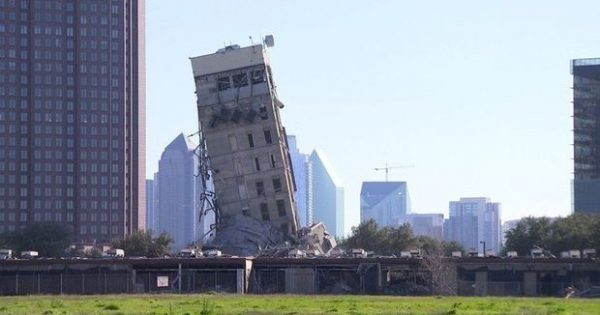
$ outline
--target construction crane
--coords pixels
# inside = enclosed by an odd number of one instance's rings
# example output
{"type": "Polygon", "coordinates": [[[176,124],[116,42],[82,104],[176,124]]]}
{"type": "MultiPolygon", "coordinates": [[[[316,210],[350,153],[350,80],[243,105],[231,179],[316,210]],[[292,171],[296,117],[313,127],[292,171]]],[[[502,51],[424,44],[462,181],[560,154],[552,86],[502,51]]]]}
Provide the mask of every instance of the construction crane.
{"type": "Polygon", "coordinates": [[[409,168],[414,167],[414,165],[407,165],[393,166],[389,166],[387,162],[386,163],[385,167],[382,167],[374,168],[375,171],[385,171],[385,181],[388,182],[389,180],[389,173],[392,169],[409,168]]]}

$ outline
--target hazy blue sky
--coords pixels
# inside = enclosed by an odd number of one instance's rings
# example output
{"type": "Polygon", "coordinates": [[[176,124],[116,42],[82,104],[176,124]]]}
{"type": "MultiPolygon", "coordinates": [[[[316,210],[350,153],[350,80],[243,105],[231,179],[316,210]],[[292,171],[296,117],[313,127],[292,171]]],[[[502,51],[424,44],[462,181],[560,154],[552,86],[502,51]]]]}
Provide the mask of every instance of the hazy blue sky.
{"type": "Polygon", "coordinates": [[[385,175],[372,169],[386,164],[415,164],[414,168],[393,170],[390,179],[408,181],[414,212],[448,212],[448,201],[463,197],[486,196],[502,203],[503,219],[510,219],[528,215],[566,215],[571,211],[570,184],[572,169],[572,125],[570,59],[600,56],[600,1],[247,1],[147,0],[147,176],[155,172],[163,148],[180,132],[193,133],[197,128],[193,77],[188,57],[212,53],[226,44],[250,45],[249,35],[258,43],[261,35],[274,34],[276,44],[270,52],[278,94],[286,105],[282,112],[283,122],[289,134],[296,134],[301,151],[309,152],[317,146],[327,153],[345,187],[346,229],[359,222],[359,195],[361,182],[365,180],[383,180],[385,175]]]}

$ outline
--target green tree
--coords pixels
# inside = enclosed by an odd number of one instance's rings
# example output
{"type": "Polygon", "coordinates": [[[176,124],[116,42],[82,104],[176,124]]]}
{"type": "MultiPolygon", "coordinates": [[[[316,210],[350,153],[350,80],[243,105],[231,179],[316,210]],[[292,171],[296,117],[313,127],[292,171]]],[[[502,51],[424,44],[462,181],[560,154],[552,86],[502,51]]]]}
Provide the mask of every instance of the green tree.
{"type": "Polygon", "coordinates": [[[387,239],[387,243],[385,247],[380,249],[381,253],[385,255],[395,255],[399,256],[401,251],[409,250],[414,248],[419,244],[415,238],[410,224],[406,223],[397,227],[388,227],[384,228],[385,233],[383,237],[385,242],[387,239]]]}
{"type": "Polygon", "coordinates": [[[345,239],[340,242],[340,246],[348,249],[357,248],[362,248],[366,250],[373,250],[375,248],[380,246],[381,239],[380,235],[381,233],[376,222],[372,220],[360,223],[357,227],[352,227],[352,235],[345,239]]]}
{"type": "Polygon", "coordinates": [[[546,249],[550,251],[557,256],[563,251],[574,249],[594,248],[598,249],[598,238],[595,236],[600,225],[600,220],[597,216],[586,214],[574,214],[567,217],[555,220],[550,226],[546,243],[544,244],[546,249]]]}
{"type": "Polygon", "coordinates": [[[385,227],[380,229],[374,220],[370,220],[360,224],[356,227],[353,227],[351,236],[341,241],[339,246],[347,249],[360,248],[382,255],[399,255],[401,251],[410,249],[416,245],[416,241],[413,235],[410,225],[406,224],[396,227],[385,227]]]}
{"type": "Polygon", "coordinates": [[[531,249],[536,246],[545,248],[548,243],[548,238],[550,234],[551,224],[551,220],[546,217],[527,217],[520,220],[515,227],[506,232],[506,242],[502,255],[509,251],[516,251],[519,255],[524,256],[529,255],[531,249]]]}
{"type": "Polygon", "coordinates": [[[70,244],[71,236],[71,231],[70,227],[62,224],[51,222],[45,222],[41,223],[34,223],[20,230],[5,233],[0,236],[1,242],[4,246],[13,249],[17,252],[28,250],[33,250],[38,251],[41,257],[60,257],[64,255],[67,248],[70,244]]]}
{"type": "Polygon", "coordinates": [[[442,241],[441,243],[441,247],[443,255],[448,257],[452,256],[452,252],[458,251],[462,253],[464,256],[465,252],[465,248],[459,243],[455,241],[442,241]]]}
{"type": "Polygon", "coordinates": [[[129,256],[160,257],[169,253],[171,244],[173,241],[171,237],[166,233],[162,233],[156,237],[153,237],[151,231],[138,230],[122,239],[117,240],[112,243],[113,247],[123,249],[128,257],[129,256]]]}

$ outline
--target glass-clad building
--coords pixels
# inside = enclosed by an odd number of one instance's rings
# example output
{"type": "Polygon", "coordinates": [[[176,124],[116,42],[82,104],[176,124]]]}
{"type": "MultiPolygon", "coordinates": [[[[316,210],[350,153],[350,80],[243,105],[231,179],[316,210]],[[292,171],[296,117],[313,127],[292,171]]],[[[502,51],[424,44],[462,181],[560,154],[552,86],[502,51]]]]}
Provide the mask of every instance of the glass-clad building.
{"type": "Polygon", "coordinates": [[[600,213],[600,57],[591,59],[577,59],[571,61],[571,70],[573,77],[574,156],[573,206],[576,213],[600,213]]]}

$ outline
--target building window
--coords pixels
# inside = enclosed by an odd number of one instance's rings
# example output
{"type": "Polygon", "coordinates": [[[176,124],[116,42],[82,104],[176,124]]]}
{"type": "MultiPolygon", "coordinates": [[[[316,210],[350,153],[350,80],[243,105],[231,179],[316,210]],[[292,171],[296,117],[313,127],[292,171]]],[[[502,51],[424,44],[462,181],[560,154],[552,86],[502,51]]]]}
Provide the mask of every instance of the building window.
{"type": "Polygon", "coordinates": [[[256,187],[257,195],[260,196],[264,195],[264,182],[261,180],[259,180],[255,182],[256,187]]]}
{"type": "Polygon", "coordinates": [[[236,134],[231,134],[233,135],[229,135],[228,137],[230,148],[233,151],[237,151],[238,149],[237,139],[235,135],[236,134]]]}
{"type": "Polygon", "coordinates": [[[272,138],[270,130],[264,130],[265,143],[266,142],[268,144],[272,144],[272,138]]]}
{"type": "Polygon", "coordinates": [[[261,106],[260,108],[259,106],[259,110],[260,118],[263,120],[267,120],[268,118],[267,110],[265,106],[261,106]]]}
{"type": "Polygon", "coordinates": [[[279,216],[282,217],[286,216],[285,200],[277,200],[276,202],[279,216]]]}
{"type": "Polygon", "coordinates": [[[270,221],[270,218],[267,203],[261,203],[260,206],[261,214],[263,222],[264,221],[270,221]]]}
{"type": "Polygon", "coordinates": [[[252,75],[251,80],[252,84],[259,84],[265,82],[265,71],[261,69],[260,70],[256,70],[252,71],[252,75]]]}
{"type": "Polygon", "coordinates": [[[288,224],[282,224],[281,227],[282,232],[285,234],[287,234],[289,229],[289,228],[288,224]]]}
{"type": "Polygon", "coordinates": [[[281,192],[282,189],[281,180],[279,177],[276,177],[272,179],[273,187],[275,192],[281,192]]]}
{"type": "Polygon", "coordinates": [[[270,159],[271,167],[274,168],[276,167],[276,161],[275,156],[274,154],[270,154],[270,159]]]}
{"type": "Polygon", "coordinates": [[[250,133],[247,135],[249,147],[252,148],[253,148],[255,144],[254,143],[254,138],[252,133],[250,133]]]}
{"type": "Polygon", "coordinates": [[[237,175],[242,175],[243,171],[242,173],[243,168],[242,167],[241,160],[237,159],[235,159],[234,162],[234,167],[237,175]]]}
{"type": "Polygon", "coordinates": [[[244,73],[233,75],[233,84],[235,88],[243,87],[248,85],[248,80],[247,75],[244,71],[244,73]]]}
{"type": "Polygon", "coordinates": [[[228,76],[226,77],[221,77],[217,79],[218,90],[221,91],[227,90],[227,89],[231,88],[230,78],[228,76]]]}
{"type": "Polygon", "coordinates": [[[246,185],[242,183],[243,184],[239,184],[238,187],[239,195],[241,199],[247,199],[247,192],[246,185]]]}
{"type": "Polygon", "coordinates": [[[258,157],[255,157],[254,159],[255,167],[256,171],[260,171],[261,170],[260,166],[260,162],[258,157]]]}

